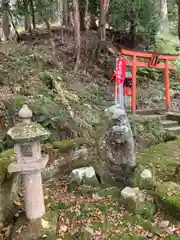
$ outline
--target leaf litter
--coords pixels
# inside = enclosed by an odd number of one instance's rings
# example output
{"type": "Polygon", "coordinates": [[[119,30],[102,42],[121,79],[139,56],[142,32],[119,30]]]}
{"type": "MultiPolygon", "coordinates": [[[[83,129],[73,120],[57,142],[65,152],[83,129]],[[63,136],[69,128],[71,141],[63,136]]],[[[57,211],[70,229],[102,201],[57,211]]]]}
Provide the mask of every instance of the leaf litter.
{"type": "Polygon", "coordinates": [[[143,237],[150,240],[166,239],[169,236],[180,237],[180,224],[170,219],[160,211],[157,212],[152,222],[147,221],[151,227],[144,226],[143,222],[129,221],[127,217],[136,218],[132,214],[128,213],[124,207],[119,202],[117,198],[116,199],[110,194],[104,194],[107,196],[102,196],[98,194],[103,189],[93,188],[91,194],[80,196],[78,187],[74,192],[68,192],[67,179],[63,179],[63,181],[56,182],[57,180],[45,188],[45,195],[47,200],[53,199],[53,203],[49,204],[48,207],[54,209],[58,214],[57,235],[58,239],[90,239],[99,240],[110,239],[108,240],[120,239],[124,234],[129,233],[129,235],[143,237]]]}

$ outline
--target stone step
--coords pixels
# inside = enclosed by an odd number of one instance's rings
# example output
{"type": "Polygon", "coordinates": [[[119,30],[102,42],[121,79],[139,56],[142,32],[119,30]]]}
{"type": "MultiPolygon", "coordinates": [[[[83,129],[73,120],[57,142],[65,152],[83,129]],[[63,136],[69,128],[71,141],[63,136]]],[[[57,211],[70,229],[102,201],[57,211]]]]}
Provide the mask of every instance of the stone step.
{"type": "Polygon", "coordinates": [[[158,115],[166,113],[166,110],[162,109],[156,109],[158,108],[154,109],[137,109],[136,112],[137,115],[149,116],[150,115],[158,115]]]}
{"type": "Polygon", "coordinates": [[[179,122],[178,121],[168,120],[161,120],[162,123],[165,128],[174,127],[178,126],[179,124],[179,122]]]}
{"type": "Polygon", "coordinates": [[[176,126],[172,127],[164,128],[168,131],[171,132],[176,135],[179,135],[180,133],[180,126],[176,126]]]}
{"type": "Polygon", "coordinates": [[[150,118],[148,119],[152,118],[150,119],[160,118],[160,120],[166,120],[166,115],[154,114],[150,115],[145,115],[142,117],[150,118]]]}

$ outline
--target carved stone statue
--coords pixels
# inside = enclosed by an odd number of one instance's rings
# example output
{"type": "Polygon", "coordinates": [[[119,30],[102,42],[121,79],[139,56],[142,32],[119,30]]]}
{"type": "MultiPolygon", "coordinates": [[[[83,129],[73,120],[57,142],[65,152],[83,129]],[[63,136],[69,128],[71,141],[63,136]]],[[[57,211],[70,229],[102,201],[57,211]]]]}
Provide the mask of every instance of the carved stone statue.
{"type": "Polygon", "coordinates": [[[108,118],[108,125],[107,130],[104,136],[101,140],[101,157],[104,164],[104,170],[105,170],[102,174],[102,181],[117,185],[127,186],[128,185],[132,185],[132,178],[134,170],[136,166],[135,146],[132,132],[125,109],[121,106],[117,105],[114,105],[106,109],[106,114],[108,118]]]}

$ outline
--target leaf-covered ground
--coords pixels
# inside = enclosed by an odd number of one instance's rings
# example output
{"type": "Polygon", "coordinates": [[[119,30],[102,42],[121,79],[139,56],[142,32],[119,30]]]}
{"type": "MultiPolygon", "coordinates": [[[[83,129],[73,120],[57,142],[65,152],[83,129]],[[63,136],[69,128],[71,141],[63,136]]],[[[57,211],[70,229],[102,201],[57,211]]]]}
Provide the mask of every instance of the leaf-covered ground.
{"type": "MultiPolygon", "coordinates": [[[[59,214],[57,233],[60,238],[58,239],[106,239],[113,240],[120,239],[124,240],[133,239],[160,239],[164,240],[168,236],[174,236],[174,240],[178,239],[180,226],[177,222],[163,214],[162,212],[158,211],[153,220],[146,219],[139,215],[130,214],[119,202],[120,196],[120,191],[115,188],[99,189],[101,188],[91,188],[87,186],[82,186],[72,193],[68,193],[67,190],[66,183],[53,184],[53,190],[51,187],[47,190],[48,198],[47,203],[51,198],[53,199],[52,203],[47,206],[53,209],[54,214],[59,214]]],[[[47,238],[48,240],[48,233],[47,238]]]]}
{"type": "MultiPolygon", "coordinates": [[[[83,239],[103,239],[116,240],[120,239],[124,240],[135,239],[143,239],[162,240],[166,239],[177,240],[180,238],[180,223],[176,220],[164,214],[162,211],[158,210],[153,219],[148,219],[146,216],[134,215],[128,212],[120,202],[120,190],[114,187],[107,188],[91,187],[83,185],[71,192],[68,191],[68,177],[65,180],[57,182],[50,182],[45,191],[47,208],[53,209],[54,214],[58,214],[58,222],[57,231],[58,239],[83,239]]],[[[179,181],[179,175],[173,176],[175,168],[179,161],[179,149],[180,139],[174,141],[157,145],[145,150],[142,152],[137,154],[138,163],[149,167],[152,163],[155,167],[156,176],[158,180],[173,180],[177,182],[179,181]],[[171,175],[174,179],[169,179],[171,175]]],[[[48,234],[46,236],[48,240],[48,234]]]]}
{"type": "MultiPolygon", "coordinates": [[[[110,102],[107,96],[107,90],[109,87],[102,71],[95,66],[89,72],[82,69],[76,77],[72,71],[66,70],[57,66],[57,62],[48,51],[44,47],[31,47],[24,44],[18,45],[5,45],[1,44],[0,67],[0,81],[1,87],[0,89],[1,111],[4,112],[4,104],[9,116],[15,119],[17,112],[24,102],[28,100],[34,108],[35,119],[45,127],[52,131],[53,139],[60,138],[62,131],[69,129],[74,131],[76,124],[78,125],[77,135],[86,135],[89,130],[101,123],[100,113],[110,102]],[[74,114],[75,125],[70,115],[72,110],[74,114]],[[83,134],[78,130],[83,128],[83,134]]],[[[124,240],[133,239],[160,239],[164,240],[168,236],[174,236],[173,240],[179,239],[179,223],[158,211],[153,220],[145,219],[142,216],[130,214],[119,202],[120,196],[120,191],[115,188],[101,189],[100,187],[94,188],[82,186],[72,193],[67,192],[67,179],[59,181],[54,180],[45,187],[45,192],[46,210],[52,210],[53,215],[58,216],[57,237],[52,233],[48,231],[43,237],[45,239],[68,239],[83,239],[106,239],[113,240],[120,239],[124,240]]],[[[138,162],[149,167],[151,163],[155,168],[156,175],[158,180],[172,180],[179,183],[179,175],[174,176],[175,167],[179,159],[179,152],[180,140],[165,143],[146,149],[137,155],[138,162]]],[[[149,100],[144,105],[145,97],[139,100],[143,100],[143,105],[149,106],[149,100]]],[[[161,102],[163,96],[160,96],[160,100],[156,99],[155,104],[161,102]]],[[[139,89],[139,95],[144,92],[144,88],[139,89]]],[[[2,151],[4,148],[4,137],[2,143],[2,151]]],[[[162,88],[154,95],[158,96],[159,91],[162,92],[162,88]]],[[[150,91],[154,93],[154,86],[150,91]]],[[[47,221],[53,220],[48,217],[47,221]]],[[[145,98],[149,99],[149,95],[145,98]]]]}

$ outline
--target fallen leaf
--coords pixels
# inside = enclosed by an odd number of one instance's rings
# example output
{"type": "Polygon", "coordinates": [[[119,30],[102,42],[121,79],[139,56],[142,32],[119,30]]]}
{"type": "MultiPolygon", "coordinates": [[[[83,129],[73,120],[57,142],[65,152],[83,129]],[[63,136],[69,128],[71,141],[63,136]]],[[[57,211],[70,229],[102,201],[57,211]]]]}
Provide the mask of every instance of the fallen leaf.
{"type": "Polygon", "coordinates": [[[179,229],[175,231],[179,238],[180,234],[180,229],[179,229]]]}
{"type": "Polygon", "coordinates": [[[45,233],[42,237],[43,238],[47,238],[48,237],[45,233]]]}
{"type": "Polygon", "coordinates": [[[22,205],[22,203],[18,201],[13,201],[13,203],[17,206],[21,207],[22,205]]]}
{"type": "Polygon", "coordinates": [[[167,228],[169,225],[169,221],[163,221],[159,224],[161,228],[167,228]]]}
{"type": "Polygon", "coordinates": [[[49,229],[50,227],[49,222],[45,220],[42,218],[41,219],[41,223],[43,228],[45,229],[49,229]]]}
{"type": "Polygon", "coordinates": [[[65,225],[60,225],[59,230],[60,234],[62,232],[66,232],[68,229],[69,228],[65,225]]]}

